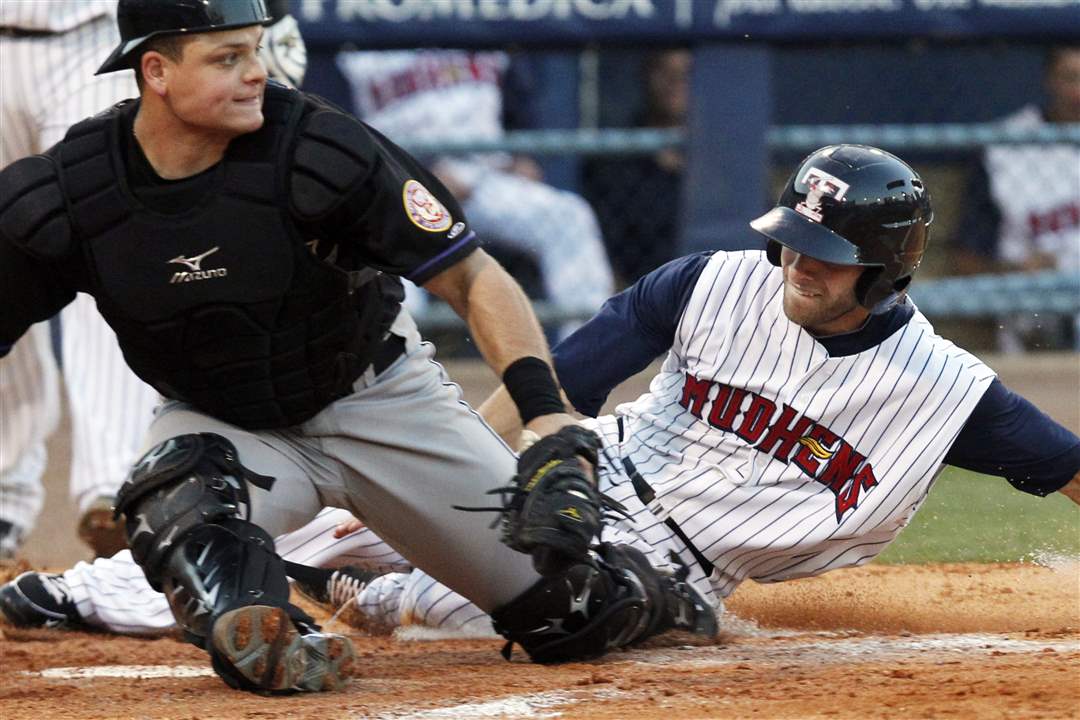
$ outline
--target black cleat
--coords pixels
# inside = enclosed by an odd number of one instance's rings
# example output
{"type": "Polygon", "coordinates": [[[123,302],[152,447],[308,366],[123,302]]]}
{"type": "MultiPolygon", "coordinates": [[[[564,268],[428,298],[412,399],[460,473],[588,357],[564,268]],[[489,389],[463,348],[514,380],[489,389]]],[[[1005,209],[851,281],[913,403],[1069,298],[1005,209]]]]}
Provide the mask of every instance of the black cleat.
{"type": "MultiPolygon", "coordinates": [[[[250,605],[227,612],[214,622],[212,633],[212,654],[216,656],[216,662],[224,661],[233,675],[242,677],[241,688],[258,692],[325,691],[338,689],[348,682],[355,669],[355,651],[350,640],[342,635],[320,632],[309,626],[296,624],[281,607],[250,605]]],[[[225,682],[237,686],[224,676],[225,682]]]]}
{"type": "Polygon", "coordinates": [[[374,579],[381,574],[376,572],[362,569],[351,564],[332,570],[319,570],[317,578],[313,573],[305,579],[295,578],[295,588],[308,599],[333,612],[354,601],[357,595],[361,591],[374,579]]]}
{"type": "Polygon", "coordinates": [[[674,576],[662,577],[661,583],[665,600],[664,617],[660,625],[666,629],[674,629],[712,638],[716,636],[719,628],[715,610],[699,592],[690,584],[686,582],[685,565],[674,576]]]}
{"type": "Polygon", "coordinates": [[[22,530],[9,521],[0,520],[0,561],[10,561],[14,560],[23,543],[24,539],[22,530]]]}
{"type": "Polygon", "coordinates": [[[62,575],[32,572],[21,573],[16,578],[0,587],[0,611],[7,622],[17,627],[32,628],[80,628],[84,627],[68,586],[62,575]]]}

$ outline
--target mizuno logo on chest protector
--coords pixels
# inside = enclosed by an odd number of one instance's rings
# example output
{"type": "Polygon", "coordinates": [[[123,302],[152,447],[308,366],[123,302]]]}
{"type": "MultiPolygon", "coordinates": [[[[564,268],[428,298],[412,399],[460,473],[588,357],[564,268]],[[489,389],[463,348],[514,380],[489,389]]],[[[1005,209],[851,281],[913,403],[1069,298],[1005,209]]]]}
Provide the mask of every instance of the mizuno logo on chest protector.
{"type": "Polygon", "coordinates": [[[202,270],[201,265],[203,260],[220,249],[218,245],[209,250],[191,258],[180,255],[168,261],[167,264],[181,264],[188,267],[190,271],[177,271],[170,280],[170,284],[181,283],[227,276],[227,268],[221,268],[202,270]]]}

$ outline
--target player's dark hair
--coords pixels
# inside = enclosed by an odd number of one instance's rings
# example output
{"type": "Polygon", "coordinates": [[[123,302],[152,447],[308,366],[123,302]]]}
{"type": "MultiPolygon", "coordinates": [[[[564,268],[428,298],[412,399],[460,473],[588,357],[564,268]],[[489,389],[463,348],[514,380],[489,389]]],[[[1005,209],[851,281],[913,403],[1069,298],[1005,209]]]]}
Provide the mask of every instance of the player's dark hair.
{"type": "Polygon", "coordinates": [[[1056,45],[1048,47],[1045,53],[1043,61],[1043,76],[1047,78],[1055,68],[1059,61],[1068,53],[1080,51],[1080,44],[1074,44],[1070,45],[1056,45]]]}
{"type": "Polygon", "coordinates": [[[184,49],[189,37],[181,34],[173,34],[152,38],[146,42],[139,54],[136,62],[133,67],[138,88],[142,90],[144,81],[141,68],[143,56],[148,52],[153,51],[158,53],[175,62],[182,61],[184,49]]]}

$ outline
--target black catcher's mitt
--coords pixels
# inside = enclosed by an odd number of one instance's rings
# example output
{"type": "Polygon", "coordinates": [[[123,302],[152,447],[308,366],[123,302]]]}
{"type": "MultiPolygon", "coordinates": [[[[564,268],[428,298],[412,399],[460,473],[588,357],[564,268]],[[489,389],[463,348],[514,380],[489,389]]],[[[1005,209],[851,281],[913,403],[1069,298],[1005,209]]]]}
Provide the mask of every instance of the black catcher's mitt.
{"type": "Polygon", "coordinates": [[[517,473],[509,486],[494,489],[488,494],[501,494],[504,499],[502,508],[457,508],[464,510],[496,510],[501,513],[503,542],[513,549],[532,555],[535,569],[543,575],[556,575],[587,556],[593,539],[599,535],[605,510],[610,509],[625,515],[622,505],[599,492],[596,468],[601,441],[596,434],[578,425],[570,425],[538,440],[520,455],[517,473]],[[587,472],[581,463],[582,458],[593,468],[587,472]]]}
{"type": "Polygon", "coordinates": [[[513,484],[501,492],[510,492],[502,512],[504,542],[513,549],[532,554],[535,568],[543,575],[559,574],[570,564],[581,561],[588,553],[593,539],[599,536],[605,508],[625,512],[622,506],[599,492],[596,468],[601,442],[596,434],[578,425],[571,425],[540,439],[521,454],[513,484]],[[592,466],[588,471],[581,465],[582,458],[592,466]]]}

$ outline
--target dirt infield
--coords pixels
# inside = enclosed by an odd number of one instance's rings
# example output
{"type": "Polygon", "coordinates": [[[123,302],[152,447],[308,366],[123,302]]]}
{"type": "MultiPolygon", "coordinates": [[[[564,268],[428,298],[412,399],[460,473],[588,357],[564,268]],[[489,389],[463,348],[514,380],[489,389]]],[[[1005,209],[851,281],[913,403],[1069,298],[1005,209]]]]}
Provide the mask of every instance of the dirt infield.
{"type": "Polygon", "coordinates": [[[350,629],[361,657],[359,676],[343,691],[319,695],[264,698],[230,690],[211,674],[202,651],[173,639],[144,640],[86,633],[5,629],[0,644],[0,703],[3,718],[259,718],[378,718],[382,719],[543,718],[1080,718],[1080,567],[1075,561],[1050,567],[1023,565],[871,566],[778,585],[746,584],[730,599],[722,636],[716,643],[685,645],[686,638],[660,638],[651,647],[616,653],[603,660],[550,667],[530,665],[519,652],[509,664],[499,656],[500,641],[493,639],[410,639],[367,637],[350,629]]]}
{"type": "MultiPolygon", "coordinates": [[[[75,632],[0,630],[0,720],[60,718],[262,719],[311,718],[319,720],[366,718],[425,720],[471,718],[859,718],[1080,718],[1080,565],[1073,561],[1036,565],[871,566],[778,585],[744,584],[729,601],[723,634],[716,644],[687,646],[684,638],[665,638],[651,647],[613,654],[602,661],[545,667],[528,664],[519,650],[510,664],[500,658],[498,639],[426,640],[369,637],[335,624],[332,629],[352,633],[361,657],[360,674],[345,691],[322,695],[263,698],[229,690],[210,672],[204,652],[172,638],[145,640],[75,632]]],[[[1080,355],[988,359],[1005,381],[1074,431],[1080,429],[1080,355]]],[[[74,515],[65,494],[69,446],[63,428],[50,444],[46,508],[23,556],[38,567],[64,568],[88,553],[73,537],[74,515]]],[[[481,400],[496,382],[478,363],[457,363],[450,368],[472,402],[481,400]]],[[[620,389],[612,402],[633,398],[647,387],[645,372],[620,389]]]]}

